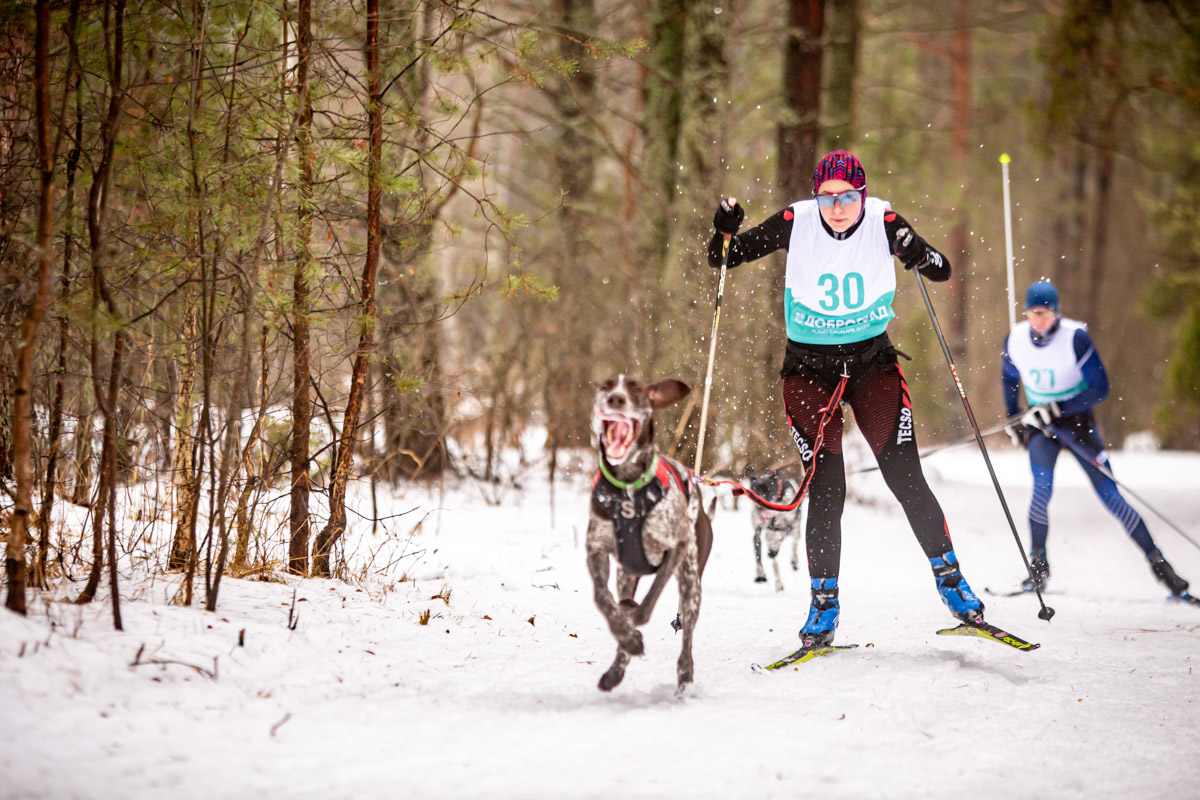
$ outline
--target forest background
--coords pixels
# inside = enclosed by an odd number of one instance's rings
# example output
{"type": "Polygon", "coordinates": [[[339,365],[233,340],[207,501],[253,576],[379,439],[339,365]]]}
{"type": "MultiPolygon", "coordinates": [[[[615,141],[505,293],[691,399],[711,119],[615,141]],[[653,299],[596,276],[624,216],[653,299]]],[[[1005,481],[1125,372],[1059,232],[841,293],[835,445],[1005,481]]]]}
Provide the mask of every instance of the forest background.
{"type": "MultiPolygon", "coordinates": [[[[1114,394],[1098,413],[1109,442],[1151,428],[1166,447],[1200,448],[1200,9],[1184,0],[1019,2],[572,0],[417,2],[413,0],[6,0],[0,3],[0,468],[8,607],[23,612],[26,590],[86,565],[85,601],[136,534],[116,517],[118,486],[155,485],[154,517],[171,517],[174,536],[164,567],[185,572],[179,602],[192,603],[193,577],[203,571],[207,607],[214,608],[222,574],[285,568],[296,574],[337,575],[348,484],[433,480],[452,472],[501,488],[535,469],[555,476],[587,468],[591,382],[615,371],[678,378],[702,388],[717,279],[703,258],[716,202],[732,194],[747,207],[749,225],[808,195],[814,159],[835,146],[853,150],[866,165],[871,194],[886,199],[954,263],[954,278],[930,291],[978,418],[1000,420],[999,349],[1008,326],[1000,153],[1010,153],[1017,293],[1042,276],[1059,284],[1065,316],[1086,320],[1108,367],[1114,394]],[[50,533],[55,501],[88,507],[88,530],[50,533]],[[497,455],[544,429],[546,446],[512,466],[497,455]],[[285,542],[286,563],[264,563],[268,537],[285,542]],[[285,530],[264,522],[282,504],[285,530]]],[[[775,466],[793,458],[776,384],[783,346],[780,256],[729,273],[707,429],[706,470],[775,466]]],[[[954,440],[968,430],[916,288],[901,274],[892,339],[906,353],[922,444],[954,440]]],[[[689,460],[697,444],[698,393],[661,417],[660,444],[689,460]]]]}

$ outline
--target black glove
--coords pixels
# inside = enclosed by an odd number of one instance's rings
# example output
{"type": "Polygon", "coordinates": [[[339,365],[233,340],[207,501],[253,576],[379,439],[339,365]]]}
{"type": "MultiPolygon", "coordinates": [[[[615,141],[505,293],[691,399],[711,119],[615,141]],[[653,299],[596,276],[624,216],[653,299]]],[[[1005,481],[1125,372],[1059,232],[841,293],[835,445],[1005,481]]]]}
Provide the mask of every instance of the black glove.
{"type": "Polygon", "coordinates": [[[720,234],[731,235],[736,234],[745,217],[744,210],[733,197],[722,200],[713,218],[713,226],[720,234]]]}
{"type": "Polygon", "coordinates": [[[925,253],[913,259],[904,262],[904,268],[907,270],[915,269],[920,270],[925,270],[931,268],[935,270],[941,267],[943,263],[943,258],[940,253],[929,248],[925,253]]]}
{"type": "Polygon", "coordinates": [[[939,267],[943,264],[941,255],[927,245],[925,241],[906,224],[896,229],[892,243],[892,247],[895,254],[902,262],[906,270],[917,269],[924,269],[928,267],[939,267]]]}
{"type": "Polygon", "coordinates": [[[1024,448],[1026,445],[1026,435],[1027,429],[1025,424],[1019,421],[1016,421],[1005,427],[1005,431],[1014,445],[1015,446],[1024,448]]]}
{"type": "Polygon", "coordinates": [[[924,240],[906,224],[896,229],[893,239],[892,246],[894,254],[904,263],[906,268],[910,268],[925,255],[927,250],[924,240]]]}

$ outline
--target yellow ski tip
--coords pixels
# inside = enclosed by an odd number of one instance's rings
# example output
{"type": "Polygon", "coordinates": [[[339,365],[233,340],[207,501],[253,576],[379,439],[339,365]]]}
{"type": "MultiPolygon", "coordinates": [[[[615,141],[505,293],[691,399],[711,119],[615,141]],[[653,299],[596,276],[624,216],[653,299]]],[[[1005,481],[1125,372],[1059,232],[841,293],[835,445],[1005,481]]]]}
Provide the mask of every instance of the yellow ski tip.
{"type": "Polygon", "coordinates": [[[1011,162],[1010,156],[1006,153],[1002,153],[999,158],[1000,163],[1007,164],[1011,162]]]}

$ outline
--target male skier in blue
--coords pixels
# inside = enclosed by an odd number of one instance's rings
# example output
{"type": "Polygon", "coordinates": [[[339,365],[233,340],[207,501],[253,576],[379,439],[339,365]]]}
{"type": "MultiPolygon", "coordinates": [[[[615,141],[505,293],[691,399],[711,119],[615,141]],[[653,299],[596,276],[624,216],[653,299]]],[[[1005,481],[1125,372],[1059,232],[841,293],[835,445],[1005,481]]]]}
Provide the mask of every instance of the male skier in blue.
{"type": "Polygon", "coordinates": [[[1025,321],[1017,324],[1006,338],[1003,353],[1003,387],[1007,416],[1014,417],[1019,411],[1019,397],[1022,386],[1029,406],[1019,421],[1006,428],[1014,443],[1028,448],[1034,483],[1029,513],[1032,577],[1022,583],[1022,590],[1044,589],[1050,573],[1047,557],[1048,511],[1056,459],[1065,445],[1085,471],[1099,497],[1145,555],[1156,579],[1168,588],[1175,599],[1189,599],[1187,581],[1178,576],[1157,547],[1140,515],[1125,501],[1118,489],[1091,409],[1109,396],[1107,373],[1084,323],[1060,316],[1058,294],[1052,283],[1043,280],[1030,285],[1025,298],[1025,321]],[[1061,442],[1058,436],[1070,436],[1087,458],[1061,442]]]}

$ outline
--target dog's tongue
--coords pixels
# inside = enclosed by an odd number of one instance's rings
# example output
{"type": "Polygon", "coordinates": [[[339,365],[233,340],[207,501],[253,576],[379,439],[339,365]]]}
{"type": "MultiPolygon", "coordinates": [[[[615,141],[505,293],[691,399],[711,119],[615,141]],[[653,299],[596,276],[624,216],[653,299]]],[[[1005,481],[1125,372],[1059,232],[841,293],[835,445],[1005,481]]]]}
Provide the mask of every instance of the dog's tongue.
{"type": "Polygon", "coordinates": [[[606,426],[605,434],[606,442],[606,450],[609,457],[613,459],[620,459],[625,456],[633,440],[633,424],[627,421],[610,421],[606,426]]]}

